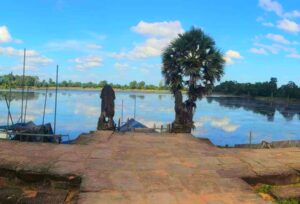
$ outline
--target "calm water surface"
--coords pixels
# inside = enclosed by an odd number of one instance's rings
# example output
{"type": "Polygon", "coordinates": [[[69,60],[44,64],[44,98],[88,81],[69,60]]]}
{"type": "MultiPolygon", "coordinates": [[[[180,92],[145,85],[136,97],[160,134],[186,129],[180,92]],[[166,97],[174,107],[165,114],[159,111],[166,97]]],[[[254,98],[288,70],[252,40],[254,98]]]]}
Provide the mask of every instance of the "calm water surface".
{"type": "MultiPolygon", "coordinates": [[[[198,137],[208,137],[215,145],[230,145],[248,143],[249,139],[249,132],[253,131],[253,143],[260,143],[262,140],[271,141],[293,139],[300,139],[300,105],[275,105],[270,103],[259,101],[234,97],[230,97],[212,96],[197,102],[197,109],[194,118],[196,128],[192,133],[198,137]]],[[[66,91],[60,90],[58,96],[57,132],[61,134],[68,134],[72,140],[77,137],[80,133],[91,131],[96,129],[97,121],[100,114],[100,103],[99,92],[95,91],[66,91]]],[[[172,122],[175,116],[174,111],[174,99],[171,94],[149,93],[117,92],[115,104],[116,110],[115,119],[116,123],[121,116],[122,108],[122,100],[124,101],[123,112],[124,121],[128,118],[132,118],[134,113],[134,100],[136,100],[136,119],[149,127],[164,125],[172,122]]],[[[45,91],[37,91],[28,93],[28,98],[27,121],[31,120],[38,124],[42,124],[42,117],[45,91]]],[[[11,110],[14,120],[17,121],[20,114],[21,104],[21,93],[14,92],[11,106],[11,110]]],[[[48,96],[45,121],[53,123],[54,113],[54,91],[49,91],[48,96]]],[[[6,125],[7,111],[4,95],[6,92],[0,90],[0,125],[6,125]]]]}

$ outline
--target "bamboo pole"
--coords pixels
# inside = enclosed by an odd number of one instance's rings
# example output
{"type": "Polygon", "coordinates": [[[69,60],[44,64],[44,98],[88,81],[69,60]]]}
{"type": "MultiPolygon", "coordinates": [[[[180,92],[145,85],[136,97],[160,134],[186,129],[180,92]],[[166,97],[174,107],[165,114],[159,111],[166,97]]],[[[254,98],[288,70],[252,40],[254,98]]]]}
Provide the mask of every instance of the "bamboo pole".
{"type": "Polygon", "coordinates": [[[26,48],[24,48],[24,53],[23,64],[23,68],[22,83],[22,95],[21,110],[21,123],[23,123],[23,117],[24,101],[24,96],[25,80],[25,74],[26,58],[26,48]]]}
{"type": "Polygon", "coordinates": [[[9,78],[9,97],[8,101],[9,99],[8,107],[7,122],[7,132],[9,128],[9,119],[13,120],[12,119],[10,111],[11,99],[11,92],[12,90],[11,85],[11,81],[12,73],[11,71],[11,76],[9,78]]]}
{"type": "Polygon", "coordinates": [[[123,110],[124,102],[122,98],[122,106],[121,119],[121,124],[123,124],[123,115],[124,117],[123,113],[123,110]]]}
{"type": "Polygon", "coordinates": [[[46,88],[45,98],[44,105],[43,116],[42,125],[44,125],[45,117],[46,107],[47,103],[48,89],[48,85],[46,88]]]}
{"type": "Polygon", "coordinates": [[[54,134],[56,134],[56,124],[57,110],[57,99],[58,85],[58,72],[59,68],[57,64],[56,71],[56,83],[55,98],[55,106],[54,121],[54,134]]]}
{"type": "Polygon", "coordinates": [[[24,123],[26,123],[27,109],[28,99],[29,87],[27,87],[26,97],[25,106],[24,120],[24,123]]]}
{"type": "Polygon", "coordinates": [[[10,109],[10,106],[6,96],[5,95],[5,99],[8,110],[8,115],[10,119],[12,124],[14,124],[13,121],[10,109]]]}
{"type": "Polygon", "coordinates": [[[121,123],[120,119],[119,117],[118,124],[118,131],[120,131],[121,123]]]}
{"type": "Polygon", "coordinates": [[[136,97],[135,95],[134,102],[134,119],[136,119],[136,97]]]}

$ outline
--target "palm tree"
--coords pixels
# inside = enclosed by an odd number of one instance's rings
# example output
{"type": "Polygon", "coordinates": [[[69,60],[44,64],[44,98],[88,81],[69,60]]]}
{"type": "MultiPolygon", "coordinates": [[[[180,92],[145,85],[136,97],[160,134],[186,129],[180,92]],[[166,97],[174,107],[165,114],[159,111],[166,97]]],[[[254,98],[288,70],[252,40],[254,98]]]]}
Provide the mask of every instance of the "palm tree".
{"type": "Polygon", "coordinates": [[[197,99],[201,99],[204,95],[209,93],[212,89],[216,81],[219,81],[224,72],[224,66],[225,62],[221,53],[216,47],[214,40],[200,29],[193,28],[189,31],[181,34],[173,41],[170,44],[164,51],[162,55],[163,63],[162,73],[165,79],[166,86],[169,86],[171,91],[175,97],[175,107],[176,117],[172,127],[173,132],[186,132],[190,133],[192,128],[194,128],[193,115],[196,108],[196,103],[197,99]],[[187,99],[182,103],[182,90],[187,90],[187,99]]]}

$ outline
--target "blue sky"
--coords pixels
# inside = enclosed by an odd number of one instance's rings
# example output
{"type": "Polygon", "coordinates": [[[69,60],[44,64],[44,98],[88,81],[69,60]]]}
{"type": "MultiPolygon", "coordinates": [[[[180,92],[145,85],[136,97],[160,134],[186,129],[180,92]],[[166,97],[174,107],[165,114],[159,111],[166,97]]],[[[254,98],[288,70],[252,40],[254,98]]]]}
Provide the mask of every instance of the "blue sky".
{"type": "Polygon", "coordinates": [[[25,1],[9,0],[2,0],[0,10],[0,74],[6,74],[12,71],[17,74],[21,74],[22,60],[22,49],[27,47],[27,73],[37,75],[41,78],[54,78],[56,63],[60,66],[60,80],[86,81],[98,82],[105,79],[110,82],[124,84],[134,80],[157,84],[162,80],[160,54],[165,46],[180,33],[188,30],[193,26],[201,28],[208,34],[214,38],[218,46],[222,51],[227,62],[224,76],[222,80],[235,80],[243,82],[265,81],[273,77],[277,77],[280,84],[294,81],[299,85],[300,73],[300,6],[298,0],[251,0],[245,1],[229,0],[225,1],[215,0],[154,0],[150,1],[130,0],[29,0],[25,1]]]}

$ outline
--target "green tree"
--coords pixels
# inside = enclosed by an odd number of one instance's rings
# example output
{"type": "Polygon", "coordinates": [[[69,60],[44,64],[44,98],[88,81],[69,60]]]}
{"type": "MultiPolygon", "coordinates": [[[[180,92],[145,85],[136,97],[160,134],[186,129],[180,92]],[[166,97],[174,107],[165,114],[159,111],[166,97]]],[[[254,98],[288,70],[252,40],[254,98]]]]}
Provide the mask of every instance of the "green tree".
{"type": "Polygon", "coordinates": [[[68,87],[69,85],[67,81],[65,80],[61,82],[60,85],[62,87],[68,87]]]}
{"type": "Polygon", "coordinates": [[[142,81],[138,83],[137,86],[138,89],[144,89],[146,84],[144,81],[142,81]]]}
{"type": "Polygon", "coordinates": [[[133,81],[129,83],[129,88],[132,89],[136,89],[138,87],[137,84],[138,86],[137,81],[133,81]]]}
{"type": "MultiPolygon", "coordinates": [[[[175,97],[176,118],[173,124],[179,124],[186,128],[183,132],[190,132],[193,127],[193,116],[196,106],[196,101],[201,98],[205,94],[209,93],[212,89],[216,81],[219,81],[224,72],[223,69],[225,62],[221,53],[216,47],[215,42],[212,38],[207,35],[200,29],[192,28],[191,30],[183,34],[181,34],[164,50],[162,58],[163,64],[162,73],[166,81],[166,85],[170,87],[171,91],[175,97]],[[182,104],[182,90],[187,89],[187,100],[182,104]]],[[[179,129],[172,131],[180,131],[179,129]]]]}
{"type": "Polygon", "coordinates": [[[50,87],[51,86],[52,87],[56,85],[56,81],[55,83],[52,78],[50,78],[48,83],[50,87]]]}
{"type": "Polygon", "coordinates": [[[160,90],[161,90],[165,89],[165,85],[163,80],[162,79],[159,83],[159,86],[158,86],[160,90]]]}
{"type": "Polygon", "coordinates": [[[99,82],[99,87],[103,88],[104,86],[108,84],[109,83],[105,80],[99,82]]]}

